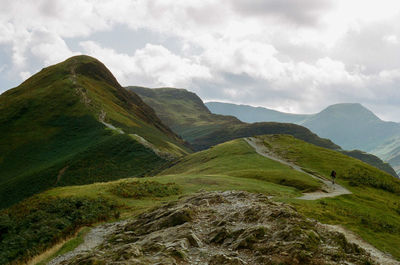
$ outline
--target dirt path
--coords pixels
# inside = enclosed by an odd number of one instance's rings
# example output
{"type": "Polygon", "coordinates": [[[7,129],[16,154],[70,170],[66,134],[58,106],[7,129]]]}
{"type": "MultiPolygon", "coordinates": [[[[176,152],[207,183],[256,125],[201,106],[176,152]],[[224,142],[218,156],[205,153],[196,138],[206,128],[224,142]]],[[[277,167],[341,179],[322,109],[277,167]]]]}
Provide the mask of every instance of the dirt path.
{"type": "Polygon", "coordinates": [[[57,257],[49,262],[48,265],[54,265],[61,264],[64,260],[69,260],[78,255],[90,252],[101,244],[102,244],[106,237],[115,232],[119,228],[126,224],[126,221],[122,221],[103,225],[93,228],[90,232],[86,234],[84,238],[84,242],[72,251],[66,253],[62,255],[57,257]]]}
{"type": "MultiPolygon", "coordinates": [[[[330,197],[334,197],[345,194],[351,194],[351,192],[340,185],[336,184],[333,185],[330,181],[321,178],[304,171],[298,166],[287,161],[283,160],[272,153],[261,143],[261,141],[253,137],[245,138],[245,139],[248,144],[254,148],[257,153],[263,156],[281,163],[287,165],[295,170],[309,175],[314,178],[319,180],[324,183],[326,192],[320,191],[309,193],[305,193],[297,199],[310,200],[314,200],[322,198],[330,197]]],[[[400,262],[396,261],[389,255],[377,249],[373,246],[366,242],[356,234],[338,225],[331,225],[321,224],[321,226],[330,231],[343,233],[348,241],[356,244],[360,246],[368,252],[379,264],[386,265],[400,265],[400,262]]]]}
{"type": "Polygon", "coordinates": [[[358,245],[368,252],[374,259],[376,261],[380,264],[383,265],[400,265],[400,262],[395,260],[394,259],[393,257],[377,249],[373,246],[366,242],[360,237],[356,234],[351,231],[348,230],[339,225],[334,225],[320,224],[320,226],[321,226],[329,231],[343,233],[345,236],[348,242],[353,243],[358,245]]]}
{"type": "Polygon", "coordinates": [[[270,159],[286,165],[297,171],[301,172],[310,176],[315,179],[320,180],[323,184],[323,190],[309,193],[305,193],[297,199],[308,200],[313,200],[330,197],[334,197],[346,194],[351,194],[351,192],[342,186],[338,184],[333,184],[329,181],[309,173],[305,171],[300,167],[294,164],[284,160],[278,157],[265,147],[261,141],[256,138],[252,137],[247,137],[249,138],[244,138],[249,145],[254,148],[257,153],[261,155],[270,159]]]}

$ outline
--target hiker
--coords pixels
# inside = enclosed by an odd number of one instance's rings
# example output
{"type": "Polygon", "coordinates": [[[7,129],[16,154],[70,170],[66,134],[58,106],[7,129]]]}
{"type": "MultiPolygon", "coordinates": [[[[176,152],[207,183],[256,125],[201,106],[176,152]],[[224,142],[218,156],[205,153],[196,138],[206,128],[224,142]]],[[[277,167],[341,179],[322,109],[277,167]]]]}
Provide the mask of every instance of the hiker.
{"type": "Polygon", "coordinates": [[[336,173],[333,169],[330,175],[332,179],[332,184],[335,184],[336,173]]]}

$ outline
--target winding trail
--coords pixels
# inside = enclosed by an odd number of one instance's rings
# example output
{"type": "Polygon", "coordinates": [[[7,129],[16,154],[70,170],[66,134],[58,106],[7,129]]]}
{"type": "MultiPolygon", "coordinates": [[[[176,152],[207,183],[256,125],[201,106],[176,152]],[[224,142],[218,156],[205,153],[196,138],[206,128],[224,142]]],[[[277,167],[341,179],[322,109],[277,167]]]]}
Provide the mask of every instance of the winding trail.
{"type": "MultiPolygon", "coordinates": [[[[351,192],[342,186],[338,184],[333,184],[329,181],[316,176],[304,171],[298,166],[294,164],[284,160],[278,157],[265,147],[263,143],[258,139],[254,137],[243,138],[249,145],[254,148],[257,153],[272,160],[279,162],[288,166],[295,170],[306,174],[324,183],[324,190],[308,193],[304,193],[303,196],[297,198],[297,199],[308,200],[316,200],[321,198],[334,197],[346,194],[351,194],[351,192]]],[[[334,225],[320,224],[321,226],[330,231],[334,231],[339,232],[344,234],[346,238],[349,242],[354,243],[358,245],[364,249],[382,265],[400,265],[400,262],[395,260],[392,256],[379,250],[364,240],[359,236],[353,232],[346,229],[339,225],[334,225]]]]}
{"type": "Polygon", "coordinates": [[[332,184],[330,181],[309,173],[305,171],[300,167],[294,164],[284,160],[278,157],[265,147],[261,140],[254,137],[248,137],[244,139],[250,146],[254,148],[257,153],[265,157],[278,162],[286,165],[297,171],[301,172],[310,176],[315,179],[320,181],[324,184],[323,191],[317,191],[308,193],[304,193],[302,197],[298,197],[298,199],[307,200],[315,200],[323,198],[341,196],[339,195],[349,194],[353,193],[342,186],[338,184],[332,184]]]}

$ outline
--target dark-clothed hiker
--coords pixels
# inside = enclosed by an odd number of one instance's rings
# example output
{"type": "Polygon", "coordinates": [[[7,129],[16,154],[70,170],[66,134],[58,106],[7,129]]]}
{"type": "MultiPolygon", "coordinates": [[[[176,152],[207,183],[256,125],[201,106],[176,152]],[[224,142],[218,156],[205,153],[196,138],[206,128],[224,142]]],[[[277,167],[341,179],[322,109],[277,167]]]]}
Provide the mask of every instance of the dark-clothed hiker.
{"type": "Polygon", "coordinates": [[[332,169],[331,175],[330,175],[332,179],[332,184],[335,184],[336,172],[333,170],[332,169]]]}

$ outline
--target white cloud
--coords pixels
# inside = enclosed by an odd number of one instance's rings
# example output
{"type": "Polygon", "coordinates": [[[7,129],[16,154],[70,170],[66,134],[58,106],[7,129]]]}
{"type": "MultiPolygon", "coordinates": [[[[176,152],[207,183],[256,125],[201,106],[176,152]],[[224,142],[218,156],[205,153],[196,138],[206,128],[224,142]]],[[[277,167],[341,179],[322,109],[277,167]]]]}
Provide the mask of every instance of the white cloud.
{"type": "Polygon", "coordinates": [[[120,54],[109,48],[104,48],[93,42],[87,41],[80,44],[88,54],[96,57],[103,61],[112,71],[116,75],[118,80],[124,85],[132,85],[132,84],[156,86],[190,86],[191,80],[196,78],[207,79],[211,77],[210,73],[208,68],[199,64],[197,57],[183,58],[172,53],[164,47],[157,45],[148,44],[142,49],[136,50],[134,56],[130,56],[126,54],[120,54]]]}
{"type": "Polygon", "coordinates": [[[32,54],[42,61],[43,61],[45,65],[50,65],[64,60],[74,55],[78,54],[71,51],[66,44],[64,40],[57,35],[50,32],[44,31],[36,31],[31,40],[31,46],[30,50],[32,54]]]}
{"type": "Polygon", "coordinates": [[[20,72],[19,74],[23,81],[24,80],[25,80],[29,78],[29,77],[33,74],[27,71],[23,71],[25,72],[20,72]]]}
{"type": "Polygon", "coordinates": [[[383,40],[390,44],[399,44],[399,40],[397,36],[395,35],[387,35],[383,37],[383,40]]]}

